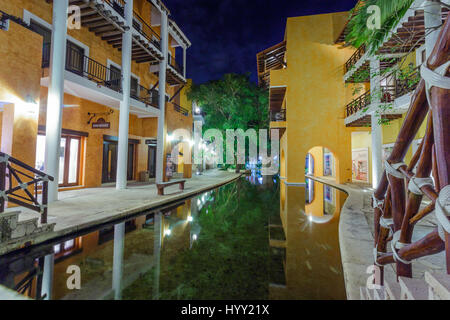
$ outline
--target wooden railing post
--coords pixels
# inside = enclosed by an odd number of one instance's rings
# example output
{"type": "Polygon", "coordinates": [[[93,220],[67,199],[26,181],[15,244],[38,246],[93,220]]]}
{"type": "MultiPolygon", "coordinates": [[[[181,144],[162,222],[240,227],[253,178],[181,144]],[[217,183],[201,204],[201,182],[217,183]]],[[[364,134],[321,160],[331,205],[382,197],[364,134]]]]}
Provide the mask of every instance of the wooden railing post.
{"type": "Polygon", "coordinates": [[[48,181],[44,181],[43,183],[42,198],[43,211],[41,213],[41,224],[45,224],[47,223],[47,219],[48,207],[47,209],[48,203],[48,181]]]}

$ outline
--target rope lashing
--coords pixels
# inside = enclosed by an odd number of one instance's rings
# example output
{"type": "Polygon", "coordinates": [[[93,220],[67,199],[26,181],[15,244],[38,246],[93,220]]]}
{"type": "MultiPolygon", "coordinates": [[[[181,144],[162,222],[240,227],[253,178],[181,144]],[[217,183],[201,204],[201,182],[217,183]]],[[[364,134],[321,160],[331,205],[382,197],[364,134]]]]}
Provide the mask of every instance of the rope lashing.
{"type": "Polygon", "coordinates": [[[445,235],[444,230],[446,233],[450,233],[450,222],[448,219],[450,216],[450,185],[447,185],[440,191],[439,196],[436,200],[435,205],[435,215],[437,219],[439,225],[438,226],[439,234],[442,240],[445,241],[445,235]]]}
{"type": "Polygon", "coordinates": [[[396,163],[391,165],[386,159],[385,164],[386,172],[391,175],[397,178],[402,179],[404,178],[404,174],[397,170],[402,166],[406,166],[406,164],[402,162],[396,163]]]}
{"type": "Polygon", "coordinates": [[[48,205],[43,205],[41,203],[40,206],[39,204],[40,210],[41,215],[47,207],[48,209],[48,205]]]}
{"type": "Polygon", "coordinates": [[[432,108],[430,95],[430,91],[432,87],[436,87],[446,89],[450,89],[450,77],[446,77],[445,75],[449,66],[450,66],[450,61],[448,61],[434,70],[434,71],[428,68],[424,62],[421,66],[421,75],[425,82],[427,100],[430,108],[432,108]]]}
{"type": "Polygon", "coordinates": [[[382,208],[384,201],[385,200],[380,200],[376,198],[374,194],[372,194],[372,196],[373,204],[372,202],[373,208],[377,208],[382,209],[382,208]]]}
{"type": "Polygon", "coordinates": [[[395,261],[399,261],[405,264],[410,264],[413,262],[411,261],[405,260],[401,258],[398,254],[397,250],[402,248],[409,244],[399,242],[401,230],[397,230],[393,235],[393,238],[391,242],[391,247],[393,255],[395,261]]]}
{"type": "Polygon", "coordinates": [[[2,199],[6,201],[8,200],[8,195],[7,197],[6,191],[1,191],[0,189],[0,199],[2,199]]]}
{"type": "Polygon", "coordinates": [[[9,159],[10,156],[6,154],[5,153],[2,157],[0,154],[0,163],[8,163],[9,159]]]}
{"type": "Polygon", "coordinates": [[[390,229],[390,227],[394,224],[393,219],[394,218],[387,218],[381,217],[380,220],[380,226],[382,226],[382,227],[390,229]]]}
{"type": "Polygon", "coordinates": [[[423,195],[421,188],[427,185],[434,186],[434,182],[432,178],[430,177],[424,178],[420,178],[413,176],[410,180],[408,186],[409,191],[417,195],[423,195]]]}
{"type": "Polygon", "coordinates": [[[375,248],[374,246],[373,253],[375,266],[376,265],[380,267],[383,267],[383,265],[382,265],[377,262],[378,257],[383,254],[385,253],[383,252],[378,251],[378,246],[376,246],[375,248]]]}

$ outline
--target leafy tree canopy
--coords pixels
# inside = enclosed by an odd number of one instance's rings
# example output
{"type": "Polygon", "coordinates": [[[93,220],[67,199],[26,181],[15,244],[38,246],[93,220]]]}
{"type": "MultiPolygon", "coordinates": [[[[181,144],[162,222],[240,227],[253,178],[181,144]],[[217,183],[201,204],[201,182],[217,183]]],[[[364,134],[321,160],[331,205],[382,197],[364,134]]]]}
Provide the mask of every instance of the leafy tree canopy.
{"type": "Polygon", "coordinates": [[[222,79],[199,85],[193,85],[188,93],[188,98],[197,103],[205,114],[205,121],[204,130],[211,128],[222,130],[239,128],[245,130],[252,128],[256,130],[261,129],[267,129],[269,125],[268,108],[268,93],[249,80],[249,75],[231,74],[225,74],[222,79]]]}

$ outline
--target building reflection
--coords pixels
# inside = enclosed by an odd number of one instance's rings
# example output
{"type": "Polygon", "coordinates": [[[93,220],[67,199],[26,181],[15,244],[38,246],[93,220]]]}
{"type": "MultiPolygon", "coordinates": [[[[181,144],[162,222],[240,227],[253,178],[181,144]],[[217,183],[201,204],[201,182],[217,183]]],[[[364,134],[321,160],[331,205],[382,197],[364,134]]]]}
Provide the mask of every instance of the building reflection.
{"type": "Polygon", "coordinates": [[[30,250],[26,250],[21,254],[2,256],[0,263],[0,284],[15,290],[34,299],[50,298],[55,299],[87,299],[91,300],[104,299],[121,299],[123,291],[129,287],[137,280],[139,276],[153,270],[154,277],[153,294],[149,298],[159,299],[159,286],[160,270],[162,258],[169,258],[181,250],[189,250],[199,235],[200,229],[199,225],[195,223],[200,207],[205,205],[210,200],[209,193],[180,202],[117,224],[106,226],[97,231],[49,245],[34,247],[30,250]],[[70,265],[79,266],[81,271],[81,290],[70,290],[67,286],[67,280],[70,275],[66,271],[70,265]],[[50,261],[50,265],[43,262],[50,261]]]}
{"type": "MultiPolygon", "coordinates": [[[[283,234],[274,240],[271,232],[271,244],[273,263],[281,261],[283,277],[278,277],[278,281],[270,284],[270,299],[346,299],[340,255],[340,251],[338,239],[338,226],[340,209],[347,197],[345,193],[316,182],[308,184],[315,190],[313,199],[308,199],[311,192],[310,188],[294,186],[288,186],[282,182],[280,186],[280,221],[283,234]]],[[[271,231],[276,227],[271,226],[271,231]]]]}

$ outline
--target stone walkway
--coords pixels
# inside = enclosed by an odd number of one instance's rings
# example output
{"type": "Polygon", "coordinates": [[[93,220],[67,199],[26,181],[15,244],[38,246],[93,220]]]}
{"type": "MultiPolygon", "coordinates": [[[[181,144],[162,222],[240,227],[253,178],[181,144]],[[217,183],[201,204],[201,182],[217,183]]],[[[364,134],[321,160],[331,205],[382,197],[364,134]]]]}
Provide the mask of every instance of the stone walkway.
{"type": "MultiPolygon", "coordinates": [[[[339,236],[341,255],[348,300],[360,300],[360,288],[365,288],[369,275],[366,269],[373,264],[374,231],[373,220],[373,209],[371,203],[373,189],[356,184],[337,184],[335,180],[324,177],[314,177],[313,180],[329,185],[344,191],[349,195],[341,211],[339,226],[339,236]]],[[[442,252],[438,254],[421,258],[413,261],[413,278],[418,279],[423,279],[425,271],[431,272],[435,274],[446,274],[445,267],[445,253],[442,252]]],[[[415,226],[413,241],[416,241],[432,231],[436,226],[436,221],[434,215],[429,215],[415,226]]],[[[385,268],[385,279],[392,283],[397,283],[396,274],[394,269],[395,265],[392,264],[385,268]]]]}
{"type": "MultiPolygon", "coordinates": [[[[48,224],[55,224],[54,231],[25,239],[24,238],[12,240],[7,243],[0,244],[0,255],[20,248],[24,243],[35,244],[110,222],[120,219],[170,203],[225,184],[238,178],[240,174],[217,170],[209,170],[202,175],[187,179],[184,191],[180,191],[178,185],[172,186],[165,189],[166,196],[157,196],[156,185],[141,185],[134,183],[125,190],[118,191],[113,187],[92,188],[62,192],[60,194],[60,200],[50,204],[48,211],[48,224]]],[[[36,213],[24,208],[12,208],[8,211],[20,209],[19,222],[40,216],[36,213]]]]}

